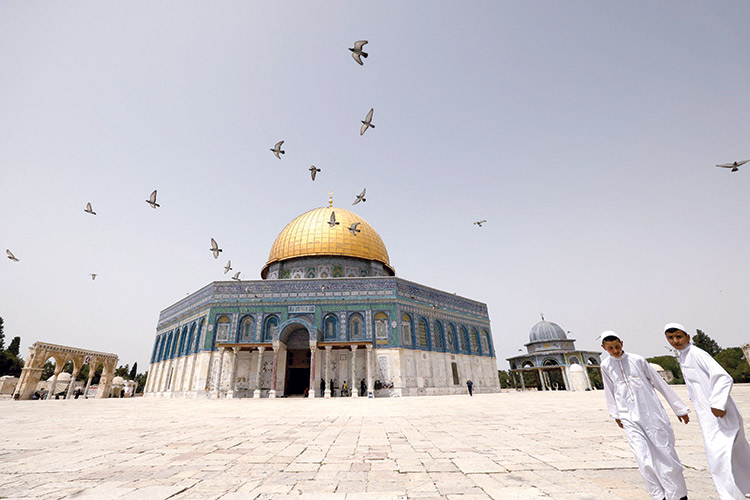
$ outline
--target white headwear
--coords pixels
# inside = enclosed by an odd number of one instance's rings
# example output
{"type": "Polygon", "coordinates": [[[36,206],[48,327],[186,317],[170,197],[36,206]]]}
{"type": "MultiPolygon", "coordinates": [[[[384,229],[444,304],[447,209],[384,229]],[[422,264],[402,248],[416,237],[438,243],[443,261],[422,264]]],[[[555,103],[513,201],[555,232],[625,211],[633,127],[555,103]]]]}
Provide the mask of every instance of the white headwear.
{"type": "Polygon", "coordinates": [[[664,326],[664,332],[666,333],[667,330],[674,329],[678,329],[688,334],[688,330],[681,324],[677,323],[669,323],[664,326]]]}
{"type": "Polygon", "coordinates": [[[622,339],[620,335],[613,331],[609,330],[602,332],[599,337],[599,341],[603,344],[604,338],[609,336],[613,336],[617,337],[621,342],[623,340],[622,339]]]}

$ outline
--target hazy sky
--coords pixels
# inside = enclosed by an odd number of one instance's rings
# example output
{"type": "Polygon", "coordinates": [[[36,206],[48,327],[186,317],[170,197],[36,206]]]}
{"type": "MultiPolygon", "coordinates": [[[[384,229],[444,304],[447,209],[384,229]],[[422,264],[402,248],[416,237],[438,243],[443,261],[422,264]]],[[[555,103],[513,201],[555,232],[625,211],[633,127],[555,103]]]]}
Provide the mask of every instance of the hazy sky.
{"type": "Polygon", "coordinates": [[[353,209],[380,232],[399,277],[488,303],[500,368],[528,341],[528,332],[542,313],[576,338],[578,349],[599,349],[595,337],[610,328],[625,337],[625,349],[647,355],[668,354],[660,327],[673,320],[705,331],[725,347],[750,342],[747,313],[750,294],[750,163],[736,174],[713,165],[750,158],[750,2],[721,2],[437,2],[407,2],[94,1],[66,2],[7,1],[0,3],[0,251],[10,248],[21,262],[0,261],[0,309],[7,340],[20,334],[24,358],[32,342],[44,341],[117,353],[121,362],[147,369],[159,311],[212,281],[226,279],[222,267],[228,257],[244,279],[257,279],[276,235],[297,215],[327,203],[328,191],[334,190],[334,205],[353,209]],[[364,67],[357,66],[347,48],[360,39],[370,40],[364,67]],[[375,127],[360,138],[360,121],[373,106],[375,127]],[[279,162],[268,149],[283,138],[286,155],[279,162]],[[162,207],[154,211],[143,201],[157,188],[162,207]],[[217,262],[208,251],[211,236],[225,249],[217,262]],[[367,187],[367,203],[350,207],[362,187],[367,187]],[[322,169],[313,184],[307,170],[312,163],[322,169]],[[82,212],[87,201],[94,205],[95,217],[82,212]],[[471,223],[479,218],[489,222],[481,229],[471,223]]]}

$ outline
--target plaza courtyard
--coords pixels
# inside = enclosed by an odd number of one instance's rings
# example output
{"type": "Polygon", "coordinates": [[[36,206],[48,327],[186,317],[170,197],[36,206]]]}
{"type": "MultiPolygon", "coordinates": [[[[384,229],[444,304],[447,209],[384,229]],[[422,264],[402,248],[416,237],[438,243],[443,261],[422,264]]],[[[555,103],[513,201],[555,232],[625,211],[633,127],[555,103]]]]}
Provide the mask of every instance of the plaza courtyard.
{"type": "MultiPolygon", "coordinates": [[[[378,399],[356,398],[205,400],[163,399],[130,399],[35,401],[0,401],[0,498],[85,499],[349,499],[549,499],[562,500],[649,499],[623,433],[606,414],[603,392],[504,392],[496,394],[378,399]]],[[[707,468],[700,431],[695,420],[684,426],[672,418],[691,499],[717,499],[707,468]]],[[[750,414],[750,385],[736,385],[732,393],[746,419],[750,414]]],[[[676,386],[677,393],[687,401],[685,386],[676,386]]]]}

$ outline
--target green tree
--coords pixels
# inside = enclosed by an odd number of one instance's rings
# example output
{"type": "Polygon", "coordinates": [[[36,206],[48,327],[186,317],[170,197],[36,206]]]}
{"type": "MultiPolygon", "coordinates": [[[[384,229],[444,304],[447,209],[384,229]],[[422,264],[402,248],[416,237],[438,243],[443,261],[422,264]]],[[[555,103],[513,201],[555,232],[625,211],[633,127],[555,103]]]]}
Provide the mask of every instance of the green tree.
{"type": "MultiPolygon", "coordinates": [[[[89,376],[90,372],[90,364],[86,364],[82,366],[76,379],[80,381],[88,381],[89,376]]],[[[92,379],[92,385],[96,385],[99,383],[101,374],[103,370],[103,365],[100,364],[94,373],[94,377],[92,379]]]]}
{"type": "Polygon", "coordinates": [[[717,355],[721,350],[719,344],[701,330],[697,328],[696,333],[692,338],[692,341],[694,345],[705,351],[709,353],[712,357],[717,355]]]}
{"type": "Polygon", "coordinates": [[[0,351],[4,351],[4,337],[5,339],[4,332],[4,321],[2,317],[0,317],[0,351]]]}
{"type": "Polygon", "coordinates": [[[673,356],[666,355],[662,356],[647,358],[648,362],[656,364],[673,373],[674,379],[669,383],[674,384],[684,384],[684,380],[677,359],[673,356]]]}
{"type": "Polygon", "coordinates": [[[131,380],[135,380],[137,376],[137,367],[138,365],[136,361],[130,371],[129,376],[128,378],[131,380]]]}
{"type": "Polygon", "coordinates": [[[148,372],[146,372],[142,374],[137,374],[135,378],[134,379],[137,383],[136,389],[136,393],[142,393],[145,386],[148,374],[148,372]]]}
{"type": "Polygon", "coordinates": [[[24,365],[23,359],[13,355],[7,351],[0,351],[0,376],[5,375],[10,375],[15,377],[19,377],[24,365]]]}
{"type": "Polygon", "coordinates": [[[127,378],[130,370],[128,365],[126,363],[125,367],[121,366],[115,369],[115,371],[114,376],[118,376],[120,377],[127,378]]]}
{"type": "Polygon", "coordinates": [[[45,362],[42,368],[41,379],[43,381],[48,379],[54,375],[55,368],[55,364],[50,361],[46,361],[48,362],[45,362]]]}
{"type": "Polygon", "coordinates": [[[19,356],[20,348],[20,340],[21,340],[19,336],[15,336],[12,340],[7,350],[8,352],[17,357],[19,356]]]}
{"type": "Polygon", "coordinates": [[[715,357],[715,360],[729,373],[735,383],[739,383],[750,382],[750,366],[745,359],[741,348],[736,347],[722,349],[715,357]]]}

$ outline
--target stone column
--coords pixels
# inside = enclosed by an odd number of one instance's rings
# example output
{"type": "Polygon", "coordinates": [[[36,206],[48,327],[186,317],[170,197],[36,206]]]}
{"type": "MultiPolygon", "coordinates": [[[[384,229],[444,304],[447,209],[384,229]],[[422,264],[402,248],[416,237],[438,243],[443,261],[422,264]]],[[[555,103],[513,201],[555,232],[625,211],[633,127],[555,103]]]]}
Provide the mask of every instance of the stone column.
{"type": "Polygon", "coordinates": [[[184,380],[188,363],[189,359],[190,359],[188,355],[184,355],[183,358],[182,373],[180,379],[180,391],[185,392],[184,384],[184,380]]]}
{"type": "Polygon", "coordinates": [[[258,359],[256,369],[255,389],[253,395],[254,398],[261,398],[261,374],[263,354],[265,350],[264,346],[258,347],[258,359]]]}
{"type": "Polygon", "coordinates": [[[352,398],[358,398],[358,386],[356,380],[356,357],[358,345],[352,345],[350,346],[352,354],[351,369],[352,374],[351,377],[351,390],[350,390],[352,398]]]}
{"type": "Polygon", "coordinates": [[[372,351],[372,345],[368,344],[366,347],[366,368],[367,390],[367,397],[371,398],[374,397],[374,393],[372,375],[372,361],[371,357],[372,351]]]}
{"type": "Polygon", "coordinates": [[[236,377],[237,363],[238,353],[241,349],[238,347],[232,347],[233,354],[232,363],[231,377],[229,383],[229,389],[227,394],[227,398],[235,398],[236,382],[236,377]]]}
{"type": "Polygon", "coordinates": [[[66,399],[70,399],[70,397],[73,391],[74,385],[75,387],[76,378],[80,370],[80,367],[78,367],[73,371],[70,384],[66,395],[66,399]]]}
{"type": "Polygon", "coordinates": [[[330,354],[333,346],[325,346],[326,351],[325,368],[324,373],[325,388],[324,397],[326,398],[330,398],[332,393],[332,388],[330,387],[329,370],[330,358],[330,354]]]}
{"type": "Polygon", "coordinates": [[[315,362],[317,347],[317,342],[311,340],[310,345],[311,354],[310,363],[310,374],[309,381],[308,398],[315,398],[315,388],[316,384],[315,369],[315,362]]]}
{"type": "Polygon", "coordinates": [[[561,369],[566,392],[567,391],[572,391],[574,388],[571,386],[569,376],[569,367],[564,365],[561,369]]]}
{"type": "Polygon", "coordinates": [[[525,372],[523,371],[520,372],[521,386],[522,390],[524,391],[526,390],[525,385],[525,376],[524,378],[525,372]]]}
{"type": "Polygon", "coordinates": [[[44,399],[50,400],[54,393],[56,389],[56,385],[59,373],[60,373],[62,369],[62,365],[58,365],[60,366],[56,366],[53,379],[52,384],[46,398],[44,399]]]}
{"type": "Polygon", "coordinates": [[[177,374],[180,367],[180,358],[177,358],[174,363],[174,368],[170,378],[170,396],[177,391],[177,385],[179,378],[177,374]]]}
{"type": "Polygon", "coordinates": [[[593,390],[593,389],[590,378],[589,377],[589,369],[584,364],[584,372],[586,376],[586,380],[587,386],[589,390],[593,390]]]}
{"type": "Polygon", "coordinates": [[[89,375],[84,391],[84,399],[88,399],[88,392],[94,376],[94,371],[96,370],[92,368],[90,363],[89,365],[90,369],[89,370],[89,375]]]}
{"type": "Polygon", "coordinates": [[[214,383],[214,397],[220,398],[221,394],[222,373],[223,369],[224,353],[226,349],[224,346],[219,348],[220,353],[216,380],[214,383]]]}
{"type": "Polygon", "coordinates": [[[278,361],[278,356],[280,347],[277,342],[274,342],[273,349],[274,352],[273,355],[272,374],[271,379],[271,388],[269,392],[269,398],[276,398],[277,373],[278,361]]]}

